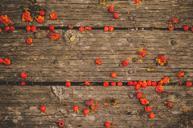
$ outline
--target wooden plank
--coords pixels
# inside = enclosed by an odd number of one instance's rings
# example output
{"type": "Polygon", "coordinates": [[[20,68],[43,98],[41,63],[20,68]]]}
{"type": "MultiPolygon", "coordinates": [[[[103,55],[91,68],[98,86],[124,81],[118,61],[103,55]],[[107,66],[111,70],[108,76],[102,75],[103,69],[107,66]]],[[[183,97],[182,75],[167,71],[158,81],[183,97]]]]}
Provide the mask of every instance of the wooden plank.
{"type": "MultiPolygon", "coordinates": [[[[88,0],[84,1],[80,0],[66,1],[57,1],[53,2],[52,0],[47,1],[37,0],[38,3],[44,7],[48,8],[48,12],[55,10],[58,14],[59,19],[55,21],[50,21],[47,14],[46,22],[42,25],[45,26],[53,24],[57,26],[65,25],[63,26],[71,25],[78,26],[82,25],[84,26],[89,25],[95,27],[102,27],[106,25],[112,25],[116,27],[128,27],[133,28],[137,27],[152,28],[150,27],[157,28],[167,28],[168,24],[168,21],[171,17],[176,16],[180,18],[180,23],[175,26],[180,29],[184,24],[193,25],[192,22],[193,18],[191,14],[192,14],[193,10],[192,5],[193,7],[193,0],[187,0],[186,2],[182,1],[174,0],[146,0],[142,2],[142,5],[138,6],[134,5],[131,1],[118,1],[112,2],[116,5],[116,10],[121,14],[121,18],[118,20],[113,20],[112,15],[107,12],[106,6],[113,3],[108,1],[107,5],[100,5],[97,0],[91,1],[93,0],[88,0]]],[[[13,19],[17,25],[22,26],[26,24],[21,22],[21,14],[22,10],[18,8],[22,5],[13,6],[14,2],[8,0],[4,8],[0,9],[0,10],[4,11],[2,13],[10,15],[13,19]]],[[[33,6],[33,4],[28,4],[28,6],[24,3],[24,8],[29,6],[33,6]]],[[[25,3],[28,3],[30,2],[25,0],[25,3]]]]}
{"type": "Polygon", "coordinates": [[[192,114],[191,109],[192,111],[192,102],[193,88],[189,88],[187,89],[179,86],[173,87],[165,87],[166,91],[164,94],[158,95],[155,93],[153,88],[144,89],[144,92],[147,96],[151,103],[156,114],[156,119],[153,121],[147,119],[147,114],[143,112],[143,108],[138,102],[134,95],[135,91],[130,87],[112,87],[108,88],[98,87],[74,87],[70,88],[60,87],[41,87],[37,86],[31,87],[16,87],[8,88],[5,86],[1,86],[1,91],[5,92],[1,94],[0,107],[0,113],[1,117],[0,122],[0,126],[4,126],[6,125],[14,127],[56,127],[55,122],[59,119],[65,119],[66,126],[77,127],[87,127],[102,128],[104,121],[109,120],[113,121],[115,127],[123,128],[132,127],[140,127],[144,125],[146,127],[150,127],[151,125],[159,127],[169,127],[175,125],[181,125],[184,127],[191,127],[192,114]],[[76,104],[84,108],[84,101],[89,99],[92,98],[99,103],[99,108],[96,112],[92,113],[87,117],[82,116],[81,112],[78,114],[73,113],[72,106],[76,104]],[[164,102],[169,99],[174,101],[174,106],[171,110],[164,106],[164,102]],[[38,108],[41,104],[45,104],[47,107],[47,111],[45,114],[41,113],[38,108]],[[113,99],[116,100],[116,104],[114,105],[109,101],[113,99]],[[189,122],[184,125],[182,118],[186,118],[186,122],[189,122]],[[105,104],[109,104],[109,106],[103,105],[105,104]],[[177,121],[182,120],[182,123],[177,121]],[[149,93],[154,95],[148,95],[149,93]],[[9,91],[11,89],[14,91],[9,91]],[[159,104],[159,107],[156,105],[159,104]]]}
{"type": "Polygon", "coordinates": [[[147,80],[145,79],[160,80],[163,76],[167,75],[171,77],[172,81],[176,81],[176,72],[180,70],[186,71],[191,79],[193,75],[193,62],[192,53],[193,48],[192,41],[193,37],[191,32],[184,33],[184,32],[151,31],[117,31],[110,33],[105,33],[100,30],[96,30],[89,32],[81,33],[74,31],[75,35],[77,38],[75,42],[68,42],[64,39],[64,35],[70,31],[65,31],[57,30],[63,37],[58,41],[51,41],[46,37],[47,33],[45,30],[40,31],[34,34],[30,34],[20,31],[8,34],[6,33],[1,33],[0,40],[2,49],[0,52],[1,56],[6,56],[11,58],[13,64],[9,66],[0,65],[0,80],[10,80],[12,81],[19,80],[19,73],[23,71],[28,72],[29,76],[28,80],[33,81],[63,81],[68,80],[77,81],[92,80],[90,81],[121,80],[147,80]],[[141,62],[132,62],[131,60],[128,67],[124,68],[119,65],[121,61],[128,58],[138,58],[137,51],[141,48],[145,48],[149,51],[147,57],[141,62]],[[169,64],[166,66],[157,66],[155,63],[155,57],[159,54],[165,54],[169,59],[169,64]],[[95,66],[94,59],[100,56],[104,63],[100,66],[95,66]],[[32,36],[35,42],[30,46],[25,43],[25,38],[32,36]],[[114,71],[118,73],[118,77],[114,79],[110,77],[110,73],[114,71]],[[172,46],[171,42],[176,42],[176,44],[172,46]],[[148,70],[152,68],[152,72],[148,70]],[[37,36],[38,33],[42,36],[37,36]]]}
{"type": "MultiPolygon", "coordinates": [[[[106,80],[111,81],[142,80],[158,80],[165,75],[170,76],[173,82],[177,82],[176,72],[183,69],[187,74],[187,79],[192,81],[193,75],[193,46],[192,41],[193,37],[191,32],[186,32],[178,31],[170,32],[166,31],[168,21],[171,17],[176,16],[180,18],[180,23],[175,26],[178,28],[185,24],[192,25],[193,0],[182,1],[176,0],[144,0],[141,5],[137,6],[130,1],[124,0],[118,0],[104,4],[99,4],[98,0],[37,0],[38,4],[46,7],[48,12],[54,10],[58,12],[59,19],[55,21],[46,20],[46,23],[41,25],[32,23],[45,29],[34,33],[27,33],[24,31],[25,23],[21,23],[21,7],[33,7],[33,0],[0,0],[0,14],[7,14],[14,20],[16,28],[15,33],[0,33],[0,42],[1,46],[0,53],[0,57],[4,56],[12,58],[12,65],[8,66],[0,65],[0,81],[20,81],[19,75],[21,71],[26,71],[29,76],[26,80],[33,81],[48,82],[72,80],[73,81],[82,81],[86,80],[95,81],[102,81],[106,80]],[[59,41],[52,41],[47,38],[48,28],[49,23],[58,26],[66,26],[70,24],[74,26],[87,25],[97,28],[97,30],[81,33],[74,29],[73,32],[76,37],[75,42],[70,42],[64,37],[69,32],[60,28],[56,30],[63,36],[59,41]],[[120,67],[120,61],[127,58],[137,58],[137,51],[141,48],[147,48],[148,54],[144,61],[130,62],[129,66],[125,68],[120,67]],[[155,57],[159,54],[166,54],[169,58],[169,63],[166,67],[155,66],[155,57]],[[108,13],[106,7],[110,4],[115,4],[115,10],[121,14],[121,18],[117,20],[112,19],[112,15],[108,13]],[[116,31],[109,33],[104,33],[102,29],[106,25],[112,25],[116,27],[116,31]],[[95,57],[101,57],[103,61],[103,65],[97,67],[94,63],[95,57]],[[24,43],[27,37],[33,37],[34,43],[30,47],[24,43]],[[112,79],[109,74],[113,71],[117,71],[118,75],[117,79],[112,79]],[[120,28],[129,28],[128,30],[120,28]]],[[[46,128],[57,127],[55,122],[59,119],[65,119],[65,127],[70,128],[103,128],[104,121],[109,120],[113,122],[113,128],[140,128],[144,127],[153,128],[185,128],[193,127],[193,109],[192,104],[193,88],[187,88],[183,86],[172,85],[165,87],[165,92],[161,94],[156,94],[154,88],[148,88],[142,90],[150,101],[156,116],[155,120],[149,120],[142,107],[135,97],[135,90],[131,87],[111,87],[107,88],[92,86],[94,87],[83,87],[79,86],[68,88],[56,86],[54,87],[42,87],[34,84],[33,86],[21,87],[10,85],[0,86],[0,127],[7,128],[5,127],[18,128],[24,127],[31,128],[46,128]],[[96,99],[99,104],[99,108],[96,112],[92,112],[88,117],[84,117],[81,112],[77,114],[72,112],[72,106],[76,104],[80,106],[81,110],[85,107],[84,102],[91,98],[96,99]],[[167,100],[171,100],[174,104],[173,109],[168,109],[164,104],[167,100]],[[44,103],[47,107],[47,113],[41,113],[38,107],[44,103]]],[[[46,19],[49,19],[47,14],[46,19]]]]}
{"type": "MultiPolygon", "coordinates": [[[[177,16],[181,18],[182,22],[176,27],[181,27],[182,24],[185,23],[192,25],[191,21],[192,17],[191,17],[193,1],[187,1],[183,3],[184,2],[165,0],[167,1],[158,0],[154,0],[148,1],[148,0],[143,2],[143,3],[140,7],[136,8],[136,5],[132,4],[132,2],[128,1],[116,1],[111,3],[115,3],[116,8],[114,9],[120,12],[121,16],[120,20],[113,20],[112,15],[107,12],[106,10],[106,6],[100,7],[102,6],[90,6],[82,7],[78,5],[78,7],[69,6],[61,4],[56,3],[54,4],[49,4],[48,2],[48,8],[55,8],[59,14],[60,19],[65,20],[57,24],[75,24],[76,26],[81,25],[103,26],[108,25],[113,25],[117,27],[146,27],[165,28],[167,27],[167,23],[170,17],[175,16],[177,16]],[[66,11],[60,9],[62,8],[66,8],[68,10],[64,10],[66,11]],[[69,23],[68,20],[72,20],[69,23]]],[[[48,24],[53,22],[49,22],[48,20],[48,24]]],[[[58,22],[54,22],[55,25],[58,22]]]]}

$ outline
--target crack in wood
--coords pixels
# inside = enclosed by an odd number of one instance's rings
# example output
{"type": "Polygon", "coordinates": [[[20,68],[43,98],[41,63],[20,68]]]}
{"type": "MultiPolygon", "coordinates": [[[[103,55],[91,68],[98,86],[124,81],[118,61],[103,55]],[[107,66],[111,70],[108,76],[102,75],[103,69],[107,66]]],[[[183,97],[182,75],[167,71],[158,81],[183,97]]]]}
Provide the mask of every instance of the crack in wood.
{"type": "MultiPolygon", "coordinates": [[[[138,31],[143,30],[150,31],[157,30],[164,31],[168,31],[168,28],[164,28],[148,27],[114,27],[115,30],[131,30],[138,31]]],[[[55,29],[64,30],[69,30],[69,27],[67,26],[55,26],[55,29]]],[[[49,30],[49,27],[47,26],[38,26],[36,27],[42,30],[49,30]]],[[[26,30],[25,29],[27,28],[24,26],[15,26],[16,31],[18,29],[26,30]]],[[[92,27],[93,30],[104,30],[104,27],[92,27]]],[[[175,31],[184,31],[183,28],[175,28],[174,32],[175,31]]],[[[78,30],[79,28],[80,27],[76,26],[71,29],[73,29],[78,30]]]]}
{"type": "MultiPolygon", "coordinates": [[[[67,82],[61,81],[51,81],[53,82],[49,81],[26,81],[26,85],[33,86],[31,85],[38,86],[65,86],[65,83],[67,82]]],[[[12,86],[16,85],[20,85],[20,82],[18,81],[5,81],[1,80],[0,83],[0,85],[4,86],[5,85],[11,86],[14,85],[12,86]]],[[[85,82],[71,82],[71,86],[85,86],[84,83],[85,82]]],[[[103,86],[103,82],[97,82],[93,81],[93,83],[91,80],[91,85],[89,86],[103,86]]],[[[172,86],[176,85],[177,87],[178,83],[179,82],[171,82],[167,85],[164,86],[172,86]]],[[[127,81],[122,81],[123,85],[121,86],[128,86],[127,83],[127,81]]],[[[113,81],[114,82],[119,82],[117,81],[113,81]]],[[[111,81],[109,81],[109,82],[113,82],[111,81]]]]}

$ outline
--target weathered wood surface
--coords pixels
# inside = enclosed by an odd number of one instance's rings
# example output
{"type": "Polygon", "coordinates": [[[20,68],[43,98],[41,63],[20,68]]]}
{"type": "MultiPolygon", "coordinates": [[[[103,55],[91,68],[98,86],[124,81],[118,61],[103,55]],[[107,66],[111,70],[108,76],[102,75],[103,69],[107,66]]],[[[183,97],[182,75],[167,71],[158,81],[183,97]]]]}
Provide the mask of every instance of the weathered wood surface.
{"type": "Polygon", "coordinates": [[[113,87],[109,88],[99,87],[74,87],[70,88],[54,87],[42,87],[36,86],[34,87],[15,87],[9,88],[5,87],[1,87],[1,98],[0,103],[1,127],[24,127],[31,128],[38,127],[44,128],[53,127],[58,127],[55,123],[58,119],[65,119],[66,127],[71,128],[69,127],[76,128],[80,127],[86,128],[90,127],[95,128],[103,128],[104,121],[108,120],[113,121],[114,128],[126,128],[130,127],[135,128],[145,127],[150,128],[150,127],[169,128],[177,127],[178,128],[192,127],[193,114],[192,111],[192,100],[193,92],[192,88],[187,89],[182,87],[166,87],[166,92],[161,95],[157,95],[152,88],[146,89],[144,91],[145,94],[153,93],[147,97],[150,101],[157,116],[155,120],[148,120],[147,115],[144,111],[142,106],[138,102],[134,95],[135,93],[132,87],[113,87]],[[92,113],[87,117],[82,116],[82,114],[76,114],[72,112],[72,106],[77,104],[84,108],[83,102],[89,99],[93,98],[99,102],[99,108],[97,112],[92,113]],[[174,103],[174,107],[171,109],[166,108],[163,103],[167,100],[172,100],[174,103]],[[47,107],[47,112],[44,114],[39,112],[39,106],[44,103],[47,107]],[[109,101],[115,100],[116,103],[112,102],[109,101]],[[9,91],[10,88],[13,91],[9,91]]]}
{"type": "MultiPolygon", "coordinates": [[[[105,25],[112,25],[116,27],[143,27],[147,28],[151,27],[156,28],[166,28],[168,21],[171,17],[175,16],[179,17],[181,21],[176,27],[180,27],[184,24],[188,24],[192,25],[193,16],[192,14],[193,10],[192,5],[193,7],[193,1],[191,0],[145,0],[143,2],[140,6],[136,6],[131,0],[118,0],[114,2],[106,2],[105,6],[104,4],[100,5],[98,0],[85,0],[59,1],[53,2],[56,0],[37,0],[37,2],[46,7],[49,11],[54,10],[58,12],[59,18],[57,21],[46,20],[46,22],[43,26],[51,24],[59,25],[60,26],[64,25],[65,26],[70,24],[75,26],[86,25],[90,25],[94,27],[102,27],[105,25]],[[106,8],[110,3],[115,3],[116,7],[115,10],[121,14],[121,18],[118,20],[112,20],[112,14],[108,13],[106,8]]],[[[27,7],[34,6],[32,0],[20,0],[19,2],[14,0],[2,0],[1,5],[0,12],[3,11],[3,13],[10,15],[14,20],[16,24],[22,26],[26,24],[21,22],[21,14],[22,10],[19,8],[22,6],[27,7]]]]}
{"type": "MultiPolygon", "coordinates": [[[[193,37],[191,32],[187,33],[181,32],[153,31],[116,31],[112,33],[104,33],[103,31],[99,30],[84,33],[74,32],[78,39],[74,42],[68,42],[63,38],[58,41],[51,41],[46,37],[48,33],[43,30],[38,32],[35,34],[28,34],[24,32],[18,32],[7,34],[2,33],[0,38],[1,44],[1,49],[0,54],[9,57],[13,60],[13,64],[11,66],[7,67],[0,65],[1,69],[1,80],[10,80],[8,81],[18,80],[20,72],[25,71],[29,73],[29,80],[36,81],[63,81],[67,80],[76,81],[82,81],[87,80],[94,81],[117,80],[147,80],[145,79],[160,80],[165,75],[170,76],[174,81],[176,78],[176,72],[181,69],[188,72],[191,77],[193,76],[193,60],[192,56],[193,45],[192,43],[193,37]],[[137,51],[141,48],[145,48],[148,50],[148,54],[144,61],[145,62],[134,62],[130,61],[130,65],[128,67],[124,68],[120,66],[120,62],[127,58],[137,58],[137,51]],[[165,67],[157,66],[155,63],[155,57],[159,54],[166,54],[169,58],[169,64],[165,67]],[[33,37],[34,41],[33,45],[31,46],[25,44],[25,38],[30,36],[33,37]],[[104,64],[100,66],[95,66],[94,59],[101,56],[104,64]],[[114,71],[118,73],[117,79],[111,78],[109,74],[114,71]],[[171,42],[176,42],[176,44],[172,46],[171,42]],[[153,71],[146,71],[149,69],[153,69],[153,71]]],[[[67,32],[59,30],[63,36],[67,32]]]]}
{"type": "MultiPolygon", "coordinates": [[[[38,26],[46,26],[50,24],[54,24],[59,26],[71,24],[75,26],[84,25],[90,25],[96,27],[102,27],[105,25],[113,25],[116,27],[131,28],[128,30],[116,30],[110,33],[105,33],[101,30],[94,30],[90,32],[80,33],[76,30],[72,30],[76,37],[75,42],[69,42],[64,38],[69,31],[58,29],[57,31],[63,35],[63,38],[58,41],[50,41],[47,37],[48,30],[40,30],[35,33],[26,33],[24,30],[20,29],[13,33],[0,33],[0,55],[10,57],[12,60],[13,64],[9,66],[0,65],[0,81],[20,81],[19,75],[21,71],[26,71],[29,75],[27,80],[32,81],[66,81],[64,80],[79,81],[89,80],[92,81],[102,81],[107,80],[111,81],[140,80],[158,80],[165,75],[172,77],[172,81],[176,81],[176,71],[183,70],[188,73],[188,79],[192,81],[193,75],[193,43],[192,45],[193,35],[191,32],[186,32],[179,31],[169,32],[165,30],[156,30],[152,29],[138,30],[134,28],[167,28],[168,20],[173,16],[179,16],[181,21],[176,27],[180,27],[184,24],[192,25],[193,15],[193,0],[145,0],[141,5],[137,7],[130,2],[122,0],[115,2],[116,9],[121,15],[121,20],[112,20],[112,16],[106,10],[106,5],[102,5],[98,4],[98,0],[60,0],[53,2],[50,0],[36,0],[50,10],[54,10],[58,12],[60,20],[52,21],[47,20],[45,24],[38,26]],[[125,68],[120,67],[120,61],[127,58],[137,58],[136,52],[141,48],[147,48],[148,54],[143,62],[130,62],[129,66],[125,68]],[[169,64],[165,67],[156,66],[155,61],[155,57],[159,54],[166,54],[169,58],[169,64]],[[94,61],[95,57],[102,57],[104,64],[100,66],[95,66],[94,61]],[[24,43],[26,38],[30,36],[34,38],[33,46],[29,46],[24,43]],[[118,75],[117,79],[112,79],[109,74],[113,71],[117,71],[118,75]]],[[[38,85],[33,87],[14,87],[5,85],[0,87],[0,127],[5,128],[9,127],[28,128],[33,127],[42,128],[57,127],[55,123],[58,119],[64,119],[67,128],[102,128],[104,121],[108,120],[113,121],[113,128],[139,128],[143,127],[164,128],[188,128],[193,127],[193,112],[192,103],[193,89],[175,86],[167,86],[165,94],[157,95],[152,88],[144,90],[148,98],[151,102],[156,114],[156,120],[148,120],[147,115],[137,100],[134,96],[134,90],[130,87],[112,87],[108,88],[98,87],[73,87],[69,88],[61,87],[39,87],[38,85]],[[72,105],[77,104],[84,108],[83,102],[91,98],[96,99],[100,104],[99,111],[93,113],[87,117],[83,117],[82,114],[74,114],[72,111],[72,105]],[[168,99],[174,101],[174,109],[169,109],[164,106],[164,102],[168,99]],[[46,114],[40,113],[39,108],[40,104],[46,104],[47,108],[46,114]],[[117,104],[113,105],[107,101],[116,99],[117,104]],[[109,107],[105,106],[106,102],[110,104],[109,107]]],[[[21,23],[21,11],[20,6],[28,7],[33,5],[31,0],[0,0],[0,14],[7,14],[12,17],[17,26],[25,26],[25,23],[21,23]]]]}

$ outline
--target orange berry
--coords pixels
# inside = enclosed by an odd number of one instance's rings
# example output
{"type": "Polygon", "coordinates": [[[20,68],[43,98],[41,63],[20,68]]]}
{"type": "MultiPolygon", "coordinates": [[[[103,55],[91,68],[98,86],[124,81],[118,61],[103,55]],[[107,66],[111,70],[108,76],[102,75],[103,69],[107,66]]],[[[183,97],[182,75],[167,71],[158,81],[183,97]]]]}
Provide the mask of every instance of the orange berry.
{"type": "Polygon", "coordinates": [[[112,72],[111,75],[112,78],[116,78],[117,77],[117,73],[116,72],[112,72]]]}
{"type": "Polygon", "coordinates": [[[28,37],[25,42],[27,43],[25,44],[31,45],[33,43],[33,39],[30,37],[28,37]]]}
{"type": "Polygon", "coordinates": [[[101,65],[102,64],[102,60],[100,58],[96,58],[95,61],[96,66],[97,65],[101,65]]]}
{"type": "Polygon", "coordinates": [[[50,14],[50,19],[53,20],[57,20],[58,17],[56,12],[54,11],[53,10],[50,14]]]}
{"type": "Polygon", "coordinates": [[[155,117],[155,115],[152,111],[149,115],[150,120],[151,119],[154,119],[155,117]]]}

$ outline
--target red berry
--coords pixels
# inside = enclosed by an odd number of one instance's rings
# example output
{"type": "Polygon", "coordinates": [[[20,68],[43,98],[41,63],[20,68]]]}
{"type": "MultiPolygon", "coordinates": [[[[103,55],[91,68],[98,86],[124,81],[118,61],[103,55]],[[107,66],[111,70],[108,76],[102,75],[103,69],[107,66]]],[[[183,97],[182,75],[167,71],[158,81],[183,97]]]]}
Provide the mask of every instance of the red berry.
{"type": "Polygon", "coordinates": [[[113,124],[109,121],[105,121],[104,124],[105,128],[111,128],[111,124],[113,124]]]}
{"type": "Polygon", "coordinates": [[[41,105],[40,107],[40,111],[44,113],[46,112],[46,106],[45,105],[41,105]]]}
{"type": "Polygon", "coordinates": [[[184,31],[188,31],[189,30],[189,26],[187,25],[183,25],[183,29],[184,31]]]}
{"type": "Polygon", "coordinates": [[[191,27],[191,31],[193,32],[193,27],[191,27]]]}
{"type": "Polygon", "coordinates": [[[88,26],[87,27],[86,25],[85,30],[91,31],[92,29],[92,27],[88,26]]]}
{"type": "Polygon", "coordinates": [[[135,86],[135,90],[139,90],[141,87],[141,85],[140,84],[136,84],[135,86]]]}
{"type": "Polygon", "coordinates": [[[110,5],[109,7],[108,5],[108,11],[109,13],[113,13],[114,11],[114,5],[110,5]]]}
{"type": "Polygon", "coordinates": [[[191,81],[186,81],[186,87],[191,87],[193,84],[191,81]]]}
{"type": "Polygon", "coordinates": [[[152,85],[152,81],[151,80],[147,80],[147,86],[151,86],[152,85]]]}
{"type": "Polygon", "coordinates": [[[134,4],[139,5],[142,1],[143,0],[132,0],[134,4]]]}
{"type": "Polygon", "coordinates": [[[10,26],[10,32],[12,32],[16,29],[15,28],[14,26],[10,26]]]}
{"type": "Polygon", "coordinates": [[[139,99],[141,104],[144,105],[148,105],[149,103],[149,101],[145,98],[141,98],[139,99]]]}
{"type": "Polygon", "coordinates": [[[152,81],[151,85],[153,86],[157,86],[157,82],[156,81],[152,81]]]}
{"type": "Polygon", "coordinates": [[[123,60],[121,63],[122,66],[125,67],[129,65],[129,61],[127,60],[123,60]]]}
{"type": "Polygon", "coordinates": [[[70,81],[66,81],[65,85],[67,86],[65,87],[70,87],[71,86],[71,82],[70,81]]]}
{"type": "Polygon", "coordinates": [[[27,74],[26,72],[21,72],[20,76],[22,79],[26,79],[28,75],[27,74]]]}
{"type": "Polygon", "coordinates": [[[80,26],[79,29],[80,32],[84,32],[85,30],[86,29],[82,26],[80,26]]]}
{"type": "Polygon", "coordinates": [[[53,11],[48,15],[50,16],[50,20],[57,20],[58,16],[56,12],[54,11],[53,11]]]}
{"type": "Polygon", "coordinates": [[[136,95],[137,99],[139,99],[143,97],[143,93],[141,92],[137,92],[136,95]]]}
{"type": "Polygon", "coordinates": [[[1,65],[4,61],[3,58],[0,58],[0,63],[1,65]]]}
{"type": "Polygon", "coordinates": [[[145,81],[143,81],[141,85],[141,87],[146,88],[147,86],[147,82],[145,81]]]}
{"type": "Polygon", "coordinates": [[[10,65],[11,64],[11,60],[8,58],[4,58],[3,64],[4,63],[6,65],[10,65]]]}
{"type": "Polygon", "coordinates": [[[119,81],[118,83],[117,81],[117,86],[123,86],[123,83],[119,81]]]}
{"type": "Polygon", "coordinates": [[[105,87],[109,86],[109,82],[105,81],[104,83],[103,81],[103,86],[105,87]]]}
{"type": "Polygon", "coordinates": [[[155,117],[155,115],[152,111],[149,115],[150,120],[151,119],[154,119],[155,117]]]}
{"type": "Polygon", "coordinates": [[[148,106],[144,106],[146,107],[144,108],[146,112],[151,112],[152,111],[152,107],[148,106]]]}
{"type": "Polygon", "coordinates": [[[73,110],[74,112],[78,112],[79,110],[79,106],[75,105],[74,107],[73,105],[73,110]]]}
{"type": "Polygon", "coordinates": [[[177,73],[177,77],[180,78],[184,77],[185,76],[185,72],[184,71],[180,71],[177,73]]]}
{"type": "Polygon", "coordinates": [[[171,22],[176,24],[179,23],[179,19],[177,17],[173,17],[171,20],[171,22]]]}
{"type": "Polygon", "coordinates": [[[127,84],[129,86],[133,86],[134,85],[133,81],[128,81],[127,84]]]}
{"type": "Polygon", "coordinates": [[[118,19],[119,17],[119,13],[115,12],[113,14],[114,19],[118,19]]]}
{"type": "Polygon", "coordinates": [[[102,64],[102,60],[100,58],[96,58],[95,61],[96,66],[97,65],[101,65],[102,64]]]}
{"type": "Polygon", "coordinates": [[[138,83],[140,85],[144,84],[142,83],[144,82],[139,80],[138,83]]]}
{"type": "Polygon", "coordinates": [[[164,83],[162,84],[168,84],[170,82],[170,78],[168,76],[164,76],[161,81],[164,83]]]}
{"type": "Polygon", "coordinates": [[[104,32],[108,32],[109,31],[109,27],[107,26],[104,27],[104,32]]]}
{"type": "Polygon", "coordinates": [[[90,111],[88,110],[90,109],[87,108],[83,109],[83,115],[86,116],[88,115],[90,111]]]}
{"type": "Polygon", "coordinates": [[[1,34],[2,30],[0,27],[0,32],[1,34]]]}
{"type": "Polygon", "coordinates": [[[31,45],[33,43],[33,39],[30,37],[28,37],[25,42],[29,45],[31,45]]]}
{"type": "Polygon", "coordinates": [[[11,29],[10,28],[9,26],[5,26],[4,30],[7,32],[11,29]]]}
{"type": "Polygon", "coordinates": [[[30,25],[27,25],[26,27],[26,31],[29,32],[31,31],[31,29],[30,25]]]}
{"type": "Polygon", "coordinates": [[[133,85],[136,86],[137,85],[137,81],[133,81],[133,85]]]}
{"type": "Polygon", "coordinates": [[[62,119],[59,120],[56,122],[59,128],[64,128],[65,122],[64,124],[64,120],[60,120],[62,119]]]}
{"type": "Polygon", "coordinates": [[[108,30],[111,32],[114,31],[114,27],[113,26],[109,26],[108,30]]]}
{"type": "Polygon", "coordinates": [[[36,32],[37,28],[36,26],[32,25],[31,27],[31,31],[34,32],[36,32]]]}
{"type": "Polygon", "coordinates": [[[39,12],[40,17],[41,16],[45,16],[45,10],[41,9],[39,12]]]}
{"type": "Polygon", "coordinates": [[[138,55],[142,58],[144,58],[147,54],[147,50],[143,48],[138,51],[138,55]]]}
{"type": "Polygon", "coordinates": [[[54,32],[55,28],[53,25],[49,25],[49,30],[52,32],[54,32]]]}
{"type": "Polygon", "coordinates": [[[111,86],[116,86],[116,82],[111,82],[111,86]]]}
{"type": "Polygon", "coordinates": [[[161,85],[157,86],[156,87],[156,92],[161,93],[164,91],[164,87],[161,85]]]}
{"type": "Polygon", "coordinates": [[[84,85],[88,86],[92,84],[91,83],[90,81],[86,81],[85,80],[84,85]]]}

